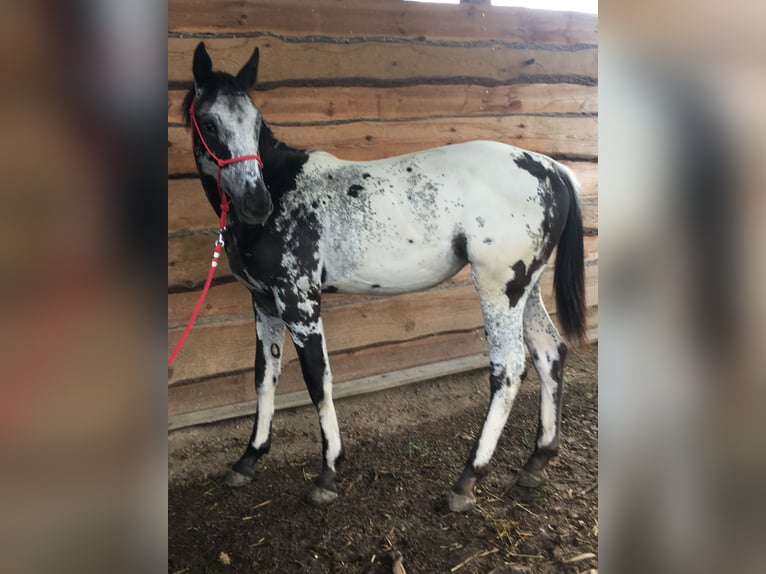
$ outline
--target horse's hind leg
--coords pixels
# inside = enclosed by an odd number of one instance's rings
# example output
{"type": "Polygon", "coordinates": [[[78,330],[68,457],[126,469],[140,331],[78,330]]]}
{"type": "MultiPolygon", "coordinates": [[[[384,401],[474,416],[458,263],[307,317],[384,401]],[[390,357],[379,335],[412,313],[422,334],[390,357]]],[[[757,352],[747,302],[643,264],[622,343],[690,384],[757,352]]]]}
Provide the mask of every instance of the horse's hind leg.
{"type": "Polygon", "coordinates": [[[535,448],[533,453],[519,473],[517,484],[526,487],[536,487],[542,484],[546,478],[545,469],[549,461],[558,454],[561,414],[562,374],[567,352],[567,348],[543,305],[540,294],[539,282],[537,281],[526,303],[524,318],[524,337],[541,382],[540,409],[535,448]]]}
{"type": "Polygon", "coordinates": [[[225,480],[228,486],[237,487],[249,483],[254,477],[254,466],[257,460],[269,451],[271,442],[271,426],[274,409],[274,394],[281,368],[281,359],[284,337],[284,324],[281,319],[273,317],[256,310],[256,326],[257,340],[255,364],[255,382],[257,397],[257,408],[253,430],[245,452],[233,466],[225,480]]]}
{"type": "Polygon", "coordinates": [[[489,463],[506,422],[521,382],[525,374],[525,358],[523,342],[522,325],[525,297],[524,289],[510,297],[503,291],[492,293],[482,288],[480,281],[474,272],[474,280],[480,293],[490,358],[490,385],[491,393],[490,404],[480,434],[471,451],[463,471],[449,494],[449,507],[454,513],[468,510],[475,501],[473,491],[476,481],[487,473],[489,463]]]}

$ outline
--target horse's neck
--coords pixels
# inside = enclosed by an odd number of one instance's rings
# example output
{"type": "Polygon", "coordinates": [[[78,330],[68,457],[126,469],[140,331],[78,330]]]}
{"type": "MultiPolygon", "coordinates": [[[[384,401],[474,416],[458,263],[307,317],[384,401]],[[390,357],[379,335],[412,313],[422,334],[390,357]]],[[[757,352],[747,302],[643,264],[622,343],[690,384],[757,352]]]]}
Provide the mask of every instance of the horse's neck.
{"type": "Polygon", "coordinates": [[[283,194],[293,188],[295,184],[295,178],[300,172],[303,165],[308,159],[308,152],[292,147],[276,139],[270,129],[264,124],[261,130],[259,141],[259,151],[264,167],[264,179],[272,195],[272,199],[276,204],[281,198],[283,194]]]}

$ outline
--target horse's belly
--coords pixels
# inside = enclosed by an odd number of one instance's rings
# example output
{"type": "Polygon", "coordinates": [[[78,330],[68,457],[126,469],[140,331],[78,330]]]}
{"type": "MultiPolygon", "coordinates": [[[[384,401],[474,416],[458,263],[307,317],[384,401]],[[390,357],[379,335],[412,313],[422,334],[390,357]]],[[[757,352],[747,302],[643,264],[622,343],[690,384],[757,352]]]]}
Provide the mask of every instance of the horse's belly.
{"type": "Polygon", "coordinates": [[[466,264],[465,260],[459,257],[449,248],[438,246],[409,246],[401,249],[396,246],[380,246],[374,249],[368,249],[365,258],[351,269],[333,269],[332,263],[326,262],[327,276],[326,285],[346,293],[388,295],[428,289],[439,284],[453,276],[466,264]]]}

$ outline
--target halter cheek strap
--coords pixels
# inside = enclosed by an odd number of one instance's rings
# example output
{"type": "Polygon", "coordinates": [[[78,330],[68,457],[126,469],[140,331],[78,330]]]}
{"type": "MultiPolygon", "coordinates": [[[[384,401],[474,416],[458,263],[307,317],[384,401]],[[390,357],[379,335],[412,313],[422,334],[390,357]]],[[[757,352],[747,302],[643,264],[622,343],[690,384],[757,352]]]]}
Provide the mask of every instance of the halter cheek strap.
{"type": "Polygon", "coordinates": [[[226,217],[230,207],[230,200],[226,195],[221,184],[221,171],[223,167],[235,163],[248,160],[252,160],[256,161],[261,169],[263,168],[263,163],[259,154],[251,154],[233,157],[229,159],[222,159],[217,156],[208,145],[203,136],[195,116],[195,102],[193,99],[189,111],[191,123],[194,129],[192,133],[192,148],[194,145],[194,133],[195,131],[199,139],[209,156],[214,160],[218,167],[216,180],[220,199],[221,209],[220,230],[225,229],[226,223],[226,217]]]}
{"type": "MultiPolygon", "coordinates": [[[[212,281],[224,243],[223,232],[226,226],[227,216],[230,206],[230,201],[226,195],[221,184],[221,172],[222,168],[233,163],[249,160],[255,160],[262,169],[263,164],[259,154],[244,155],[224,160],[220,158],[210,149],[203,136],[194,115],[194,101],[192,101],[189,112],[192,126],[202,144],[209,155],[216,163],[218,167],[217,176],[217,185],[221,204],[220,208],[221,214],[218,240],[216,241],[213,256],[205,283],[199,298],[190,318],[175,347],[168,358],[168,368],[171,366],[184,343],[192,327],[201,308],[212,281]]],[[[192,149],[194,146],[194,132],[192,132],[192,149]]]]}

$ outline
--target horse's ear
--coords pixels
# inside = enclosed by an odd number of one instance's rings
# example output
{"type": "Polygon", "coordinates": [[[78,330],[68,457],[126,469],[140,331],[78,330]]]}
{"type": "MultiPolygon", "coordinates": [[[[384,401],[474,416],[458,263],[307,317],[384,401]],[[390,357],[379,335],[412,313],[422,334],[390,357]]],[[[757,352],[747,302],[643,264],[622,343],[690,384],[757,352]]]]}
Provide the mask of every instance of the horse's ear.
{"type": "Polygon", "coordinates": [[[195,82],[198,89],[207,82],[212,74],[212,62],[205,48],[204,42],[200,42],[195,50],[193,61],[193,73],[195,82]]]}
{"type": "Polygon", "coordinates": [[[236,77],[241,86],[247,90],[251,90],[255,84],[257,77],[259,58],[259,49],[256,47],[251,57],[238,73],[236,77]]]}

